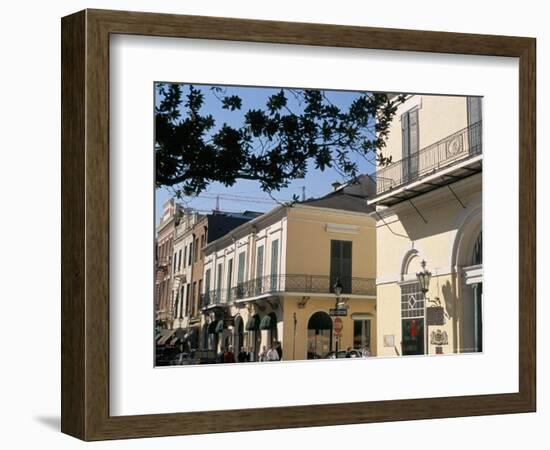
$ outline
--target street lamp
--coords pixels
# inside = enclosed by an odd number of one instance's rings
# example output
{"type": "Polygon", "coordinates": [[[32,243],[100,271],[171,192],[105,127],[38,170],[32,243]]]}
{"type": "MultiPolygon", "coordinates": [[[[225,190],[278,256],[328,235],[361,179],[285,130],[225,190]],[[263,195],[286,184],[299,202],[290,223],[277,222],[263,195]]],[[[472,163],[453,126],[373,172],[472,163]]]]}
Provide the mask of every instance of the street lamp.
{"type": "Polygon", "coordinates": [[[416,276],[423,294],[427,293],[429,289],[429,286],[432,274],[427,270],[426,269],[426,264],[425,260],[422,260],[421,265],[421,266],[423,270],[422,271],[417,273],[416,276]]]}
{"type": "Polygon", "coordinates": [[[421,263],[422,270],[416,274],[417,280],[420,286],[421,291],[424,295],[424,321],[425,319],[424,328],[424,335],[426,354],[430,353],[429,352],[428,335],[427,312],[427,303],[428,299],[425,294],[428,292],[432,273],[426,269],[426,263],[423,259],[421,263]]]}
{"type": "MultiPolygon", "coordinates": [[[[340,309],[343,305],[340,301],[340,296],[342,292],[343,288],[343,286],[341,282],[339,277],[337,277],[336,281],[333,287],[333,290],[335,294],[336,298],[335,310],[336,309],[340,309]]],[[[336,358],[338,358],[339,348],[339,337],[340,336],[336,335],[336,355],[335,353],[336,358]]]]}
{"type": "Polygon", "coordinates": [[[341,282],[339,277],[338,277],[333,287],[334,292],[337,297],[338,297],[341,295],[343,288],[343,286],[341,282]]]}
{"type": "Polygon", "coordinates": [[[343,286],[341,282],[339,276],[336,280],[335,284],[333,286],[333,290],[335,294],[336,298],[336,302],[335,307],[337,309],[344,307],[344,303],[339,300],[341,300],[340,296],[341,296],[343,290],[343,286]]]}

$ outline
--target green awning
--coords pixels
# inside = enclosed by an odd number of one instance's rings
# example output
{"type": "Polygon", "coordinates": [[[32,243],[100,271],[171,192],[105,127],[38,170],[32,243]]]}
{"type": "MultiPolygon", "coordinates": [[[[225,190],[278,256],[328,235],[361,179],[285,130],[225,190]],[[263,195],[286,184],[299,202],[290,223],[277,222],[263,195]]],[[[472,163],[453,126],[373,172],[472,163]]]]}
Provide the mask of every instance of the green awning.
{"type": "Polygon", "coordinates": [[[224,322],[223,320],[219,320],[215,328],[215,332],[218,333],[223,332],[224,326],[224,322]]]}
{"type": "Polygon", "coordinates": [[[308,322],[308,329],[319,330],[332,330],[332,319],[327,313],[322,311],[318,311],[311,316],[308,322]]]}
{"type": "Polygon", "coordinates": [[[209,323],[207,330],[209,334],[214,334],[216,333],[217,323],[219,322],[213,321],[209,323]]]}
{"type": "Polygon", "coordinates": [[[249,331],[255,331],[259,330],[260,322],[260,320],[258,315],[253,315],[255,316],[250,317],[247,322],[246,325],[246,330],[249,331]]]}
{"type": "Polygon", "coordinates": [[[265,315],[262,319],[260,323],[259,328],[261,330],[269,330],[273,328],[274,326],[272,318],[270,315],[265,315]]]}

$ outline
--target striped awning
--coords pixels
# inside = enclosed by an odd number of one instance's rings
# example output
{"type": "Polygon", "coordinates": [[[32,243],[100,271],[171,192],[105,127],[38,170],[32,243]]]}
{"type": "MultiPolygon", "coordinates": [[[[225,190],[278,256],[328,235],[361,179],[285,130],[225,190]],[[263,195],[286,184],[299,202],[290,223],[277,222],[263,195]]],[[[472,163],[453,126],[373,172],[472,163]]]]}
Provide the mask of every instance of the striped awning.
{"type": "Polygon", "coordinates": [[[166,344],[171,337],[175,334],[175,330],[163,330],[162,333],[161,337],[157,339],[157,345],[166,345],[166,344]]]}

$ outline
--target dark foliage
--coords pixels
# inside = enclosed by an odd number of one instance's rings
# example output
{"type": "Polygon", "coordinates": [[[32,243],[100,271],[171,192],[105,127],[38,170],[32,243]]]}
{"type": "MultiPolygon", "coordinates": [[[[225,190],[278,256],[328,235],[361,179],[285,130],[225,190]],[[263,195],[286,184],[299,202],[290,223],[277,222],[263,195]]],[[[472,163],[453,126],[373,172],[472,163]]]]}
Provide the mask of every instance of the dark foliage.
{"type": "MultiPolygon", "coordinates": [[[[212,115],[200,113],[205,101],[204,93],[192,85],[170,84],[157,84],[157,90],[161,100],[155,111],[156,131],[156,186],[171,186],[181,195],[199,195],[211,182],[219,182],[229,187],[239,179],[258,180],[264,192],[276,191],[287,186],[292,180],[303,177],[307,172],[309,163],[313,162],[315,168],[322,171],[331,166],[346,179],[353,179],[358,173],[357,155],[386,164],[390,162],[383,154],[391,120],[395,114],[398,103],[403,101],[404,97],[375,93],[360,93],[345,112],[331,103],[323,90],[305,90],[283,89],[267,98],[263,109],[250,109],[244,113],[244,119],[238,128],[224,123],[218,126],[212,115]],[[289,105],[292,95],[300,106],[294,112],[289,105]]],[[[222,108],[232,111],[242,110],[243,100],[237,95],[226,95],[226,88],[213,87],[209,90],[221,103],[222,108]]]]}

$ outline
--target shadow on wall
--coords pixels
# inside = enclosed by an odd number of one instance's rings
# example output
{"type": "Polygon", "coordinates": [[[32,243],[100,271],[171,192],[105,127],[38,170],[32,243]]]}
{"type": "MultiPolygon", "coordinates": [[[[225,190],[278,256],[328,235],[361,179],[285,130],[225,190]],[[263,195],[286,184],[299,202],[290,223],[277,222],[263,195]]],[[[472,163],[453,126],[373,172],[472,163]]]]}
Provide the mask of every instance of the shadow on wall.
{"type": "Polygon", "coordinates": [[[451,283],[447,280],[441,288],[443,299],[443,305],[450,319],[456,319],[456,306],[455,297],[451,283]]]}
{"type": "Polygon", "coordinates": [[[446,281],[441,290],[443,298],[443,304],[446,310],[449,319],[453,319],[452,326],[453,346],[452,353],[458,353],[460,345],[459,344],[458,325],[458,321],[462,319],[459,316],[461,312],[459,309],[458,301],[455,290],[450,282],[446,281]]]}
{"type": "MultiPolygon", "coordinates": [[[[411,207],[407,212],[398,214],[398,218],[411,241],[416,241],[438,234],[444,233],[456,229],[452,220],[442,220],[441,214],[441,210],[438,208],[431,210],[427,210],[419,209],[420,215],[411,207]],[[425,223],[423,219],[427,220],[425,223]]],[[[457,203],[457,208],[448,210],[445,214],[451,215],[453,219],[462,208],[457,203]]]]}

